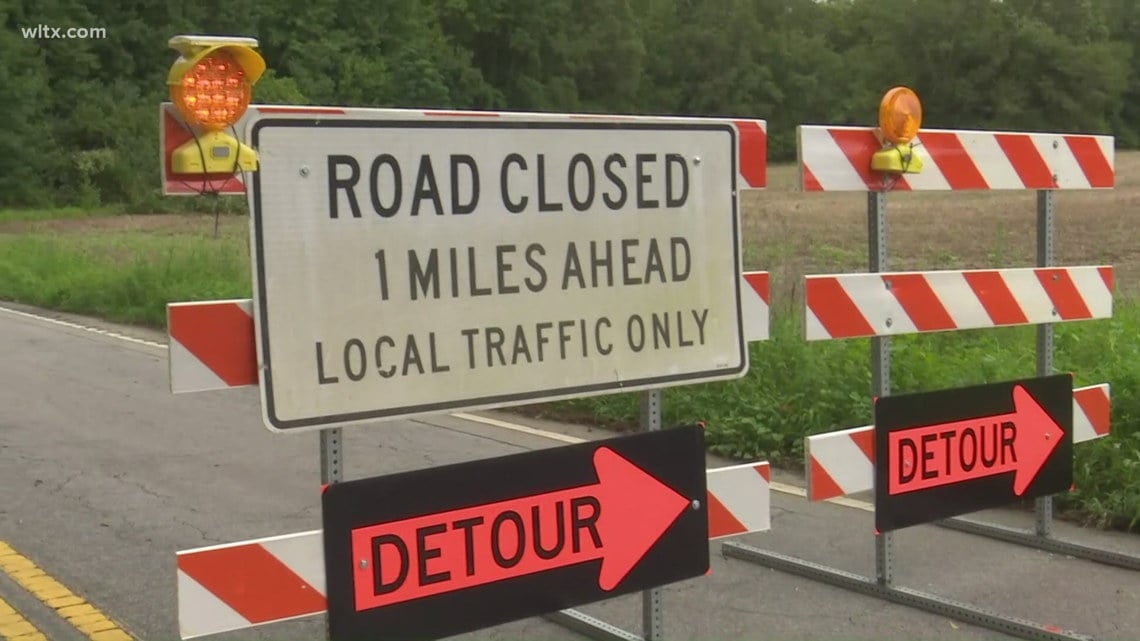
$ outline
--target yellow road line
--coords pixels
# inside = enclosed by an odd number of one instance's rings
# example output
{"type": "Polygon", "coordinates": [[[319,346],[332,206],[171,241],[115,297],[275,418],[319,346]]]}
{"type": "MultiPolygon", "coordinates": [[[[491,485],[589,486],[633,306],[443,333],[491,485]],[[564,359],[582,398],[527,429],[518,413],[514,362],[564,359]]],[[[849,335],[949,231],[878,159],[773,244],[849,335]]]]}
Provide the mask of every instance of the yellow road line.
{"type": "MultiPolygon", "coordinates": [[[[0,569],[22,587],[71,624],[92,641],[136,641],[136,639],[93,605],[47,574],[32,561],[15,550],[5,542],[0,541],[0,569]]],[[[6,604],[0,601],[0,635],[11,641],[46,641],[46,637],[16,614],[30,629],[29,633],[15,632],[13,637],[6,633],[5,623],[8,619],[4,613],[6,604]]],[[[20,623],[14,621],[12,630],[19,630],[20,623]]]]}
{"type": "Polygon", "coordinates": [[[47,637],[2,598],[0,598],[0,637],[8,641],[47,641],[47,637]]]}

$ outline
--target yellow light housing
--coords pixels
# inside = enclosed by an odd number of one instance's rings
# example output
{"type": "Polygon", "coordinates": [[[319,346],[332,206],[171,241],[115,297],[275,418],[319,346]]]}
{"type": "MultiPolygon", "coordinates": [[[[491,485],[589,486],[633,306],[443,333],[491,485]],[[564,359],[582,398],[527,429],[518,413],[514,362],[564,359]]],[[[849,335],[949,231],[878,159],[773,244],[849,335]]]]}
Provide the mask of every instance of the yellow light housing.
{"type": "Polygon", "coordinates": [[[914,152],[912,143],[892,144],[878,151],[873,154],[871,163],[873,171],[894,174],[914,174],[921,173],[923,166],[922,158],[914,152]]]}
{"type": "Polygon", "coordinates": [[[175,148],[172,153],[171,170],[177,174],[231,174],[237,169],[244,171],[257,171],[258,159],[256,152],[227,133],[219,131],[210,131],[175,148]]]}
{"type": "Polygon", "coordinates": [[[181,35],[170,39],[169,46],[179,52],[180,56],[172,65],[167,80],[172,102],[188,124],[206,132],[175,149],[171,161],[172,171],[181,174],[208,174],[231,173],[236,169],[254,171],[257,167],[257,153],[222,130],[236,124],[244,115],[252,100],[252,88],[266,70],[266,63],[257,50],[257,39],[249,38],[181,35]]]}
{"type": "Polygon", "coordinates": [[[873,154],[871,163],[873,171],[894,174],[913,174],[920,173],[923,167],[922,158],[913,150],[913,141],[917,137],[922,121],[922,105],[916,93],[908,87],[898,86],[889,90],[882,98],[879,110],[879,127],[875,131],[883,148],[873,154]]]}

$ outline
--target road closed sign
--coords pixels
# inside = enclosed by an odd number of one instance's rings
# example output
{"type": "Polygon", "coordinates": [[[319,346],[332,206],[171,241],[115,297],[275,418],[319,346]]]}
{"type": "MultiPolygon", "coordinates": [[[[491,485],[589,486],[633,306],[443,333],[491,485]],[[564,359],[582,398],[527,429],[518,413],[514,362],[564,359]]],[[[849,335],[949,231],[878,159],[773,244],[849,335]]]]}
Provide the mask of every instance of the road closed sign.
{"type": "Polygon", "coordinates": [[[252,125],[251,142],[260,152],[260,166],[250,186],[257,338],[266,426],[275,431],[295,431],[444,411],[483,408],[741,377],[748,369],[747,348],[741,324],[737,130],[731,122],[679,119],[608,121],[537,117],[446,119],[265,119],[252,125]]]}

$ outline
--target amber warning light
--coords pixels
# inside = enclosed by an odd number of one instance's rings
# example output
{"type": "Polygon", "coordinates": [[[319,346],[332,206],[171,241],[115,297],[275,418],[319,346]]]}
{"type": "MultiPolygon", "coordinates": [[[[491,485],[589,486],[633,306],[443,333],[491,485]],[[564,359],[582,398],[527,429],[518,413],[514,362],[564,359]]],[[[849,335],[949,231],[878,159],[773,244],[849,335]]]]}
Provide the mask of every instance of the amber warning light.
{"type": "Polygon", "coordinates": [[[225,130],[233,127],[244,115],[252,100],[252,88],[267,68],[264,60],[256,50],[258,43],[253,38],[197,36],[174,36],[168,44],[181,55],[171,67],[168,77],[171,100],[188,125],[194,129],[194,138],[172,151],[171,170],[179,174],[232,174],[239,170],[252,171],[257,170],[257,155],[253,149],[239,142],[235,136],[225,130]]]}
{"type": "Polygon", "coordinates": [[[914,141],[918,134],[922,120],[922,105],[916,93],[908,87],[899,86],[891,89],[882,97],[879,110],[879,127],[874,131],[883,147],[872,155],[872,170],[890,174],[920,173],[923,166],[921,157],[913,151],[914,141]]]}

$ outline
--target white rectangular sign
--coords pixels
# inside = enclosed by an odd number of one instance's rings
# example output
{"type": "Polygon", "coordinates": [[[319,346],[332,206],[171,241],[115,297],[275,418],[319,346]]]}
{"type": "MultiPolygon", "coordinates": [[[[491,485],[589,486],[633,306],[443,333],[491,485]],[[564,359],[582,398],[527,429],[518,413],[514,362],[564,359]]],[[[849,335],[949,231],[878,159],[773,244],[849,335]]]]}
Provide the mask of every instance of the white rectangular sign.
{"type": "Polygon", "coordinates": [[[250,191],[256,323],[265,423],[272,431],[298,431],[422,414],[495,407],[741,377],[749,368],[738,283],[741,266],[737,193],[738,133],[732,123],[697,120],[634,121],[449,119],[309,119],[263,119],[253,123],[250,139],[261,157],[250,191]]]}

